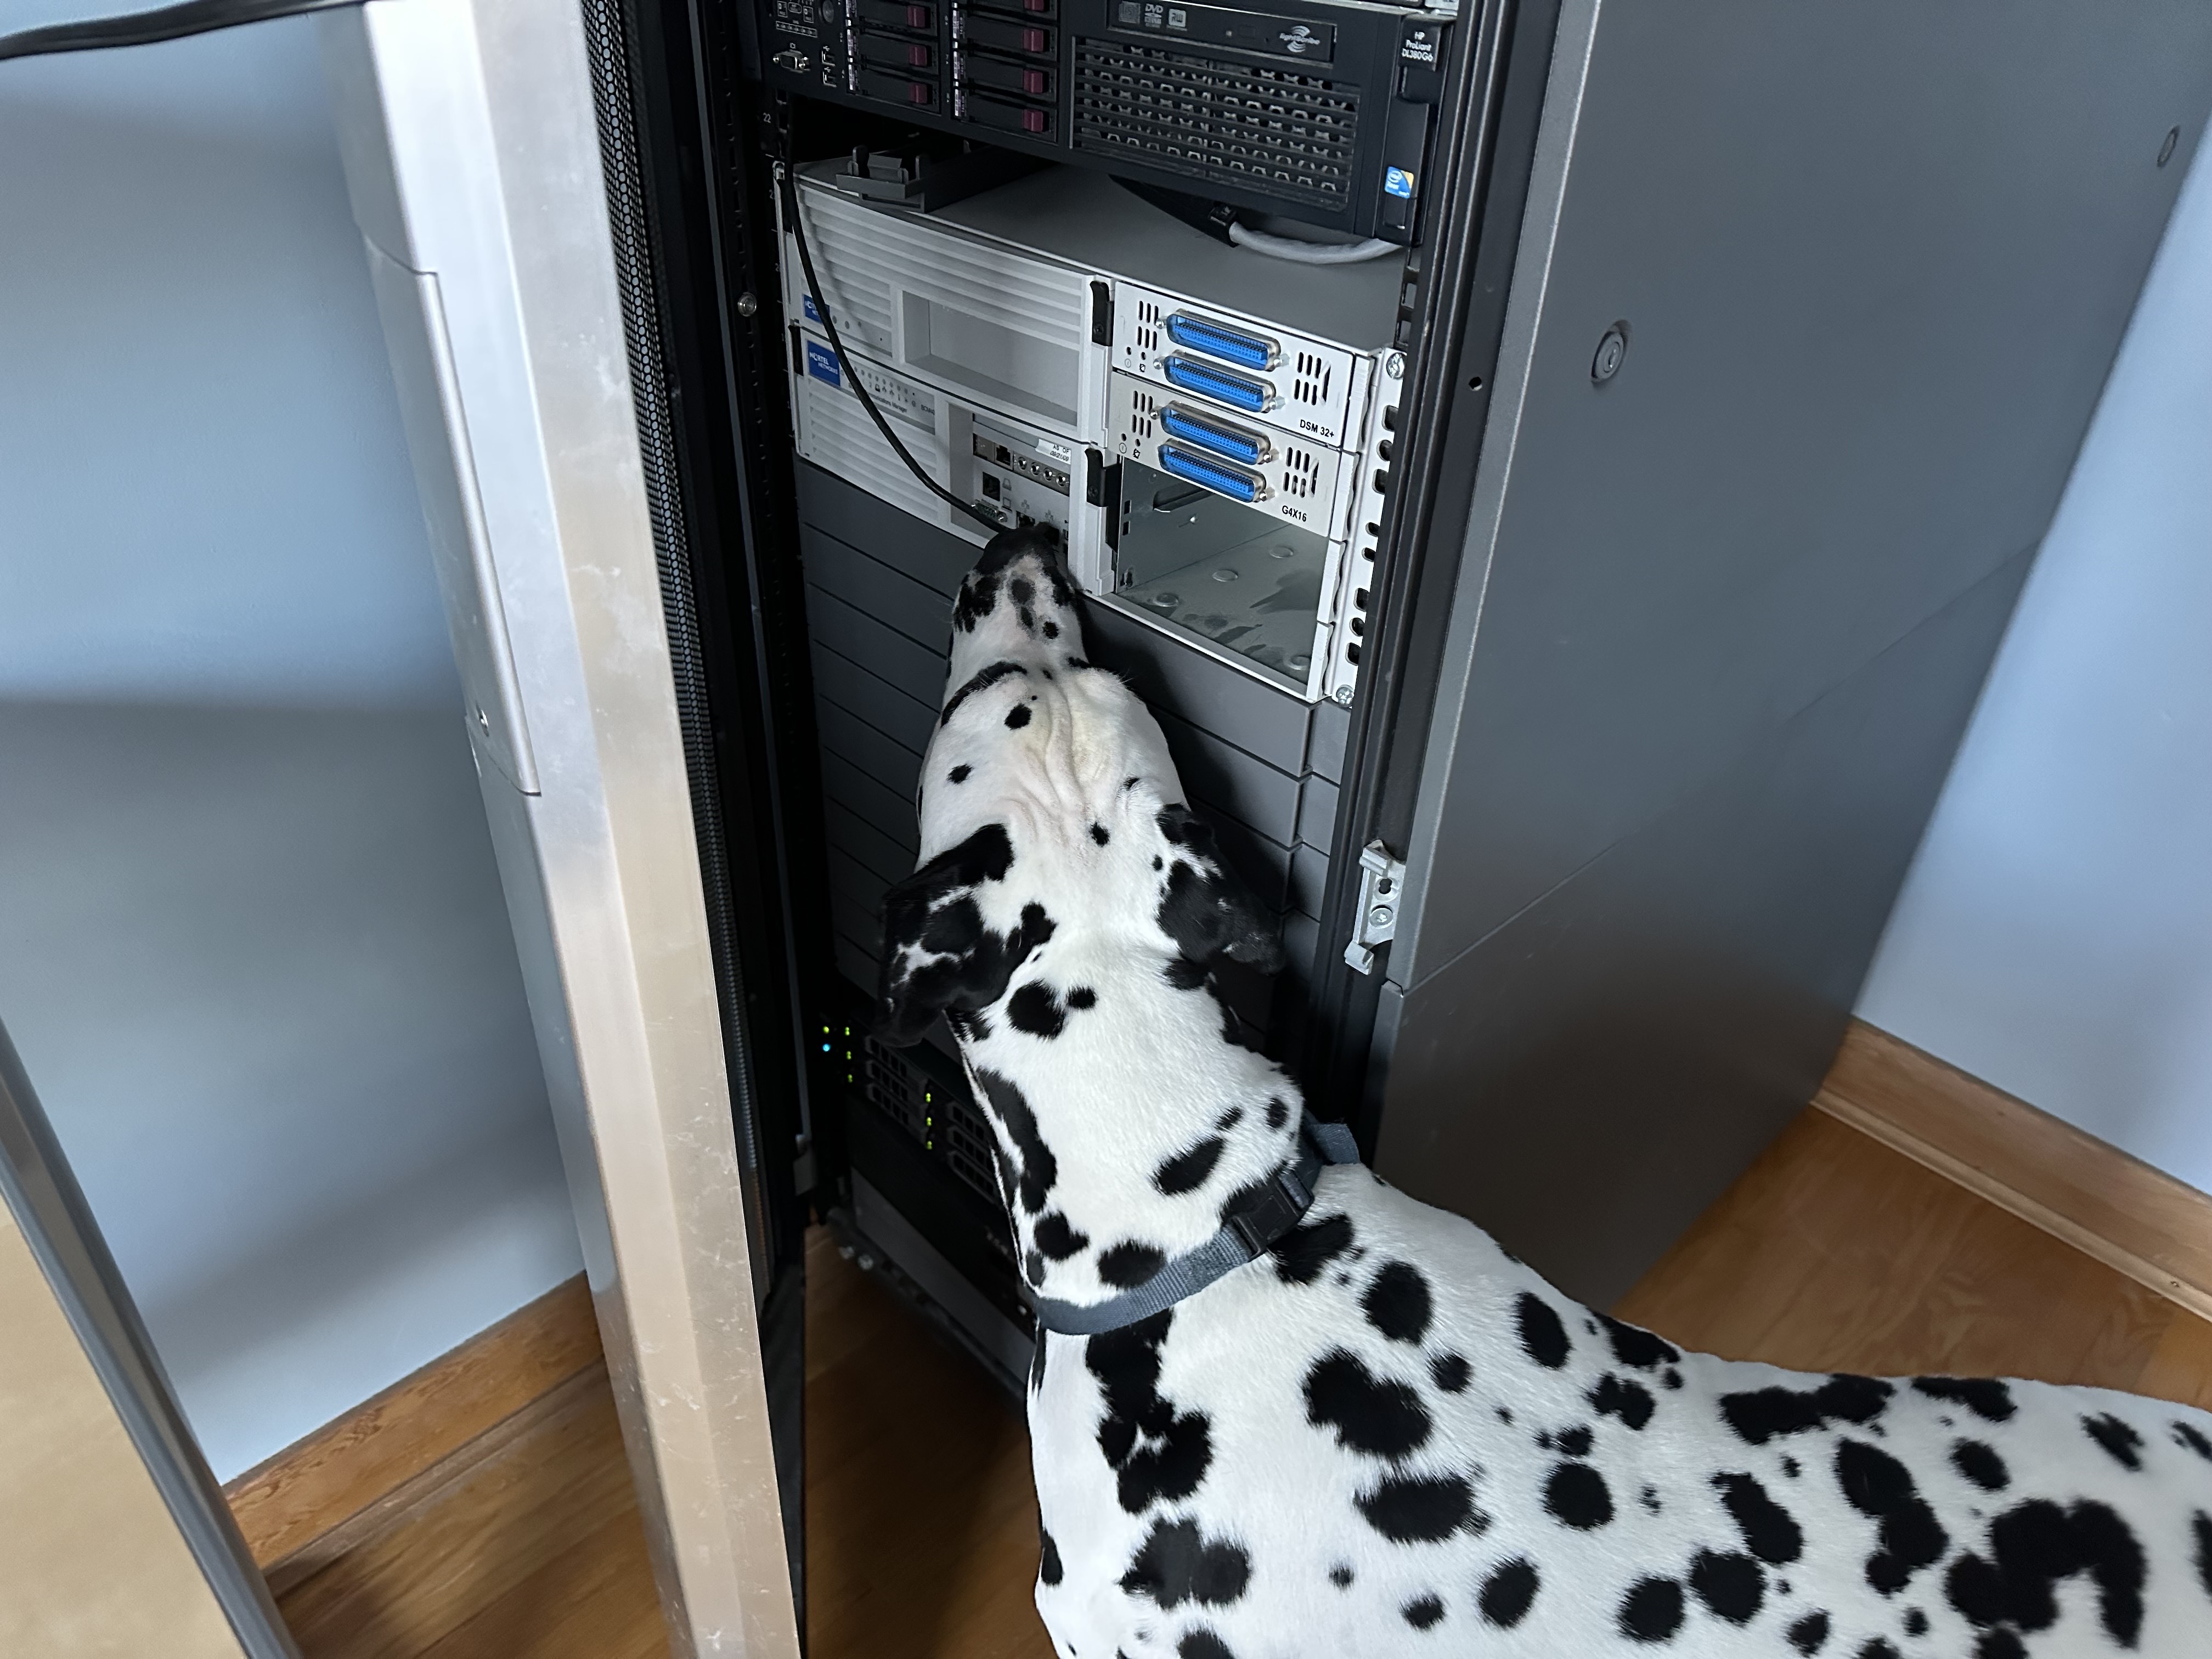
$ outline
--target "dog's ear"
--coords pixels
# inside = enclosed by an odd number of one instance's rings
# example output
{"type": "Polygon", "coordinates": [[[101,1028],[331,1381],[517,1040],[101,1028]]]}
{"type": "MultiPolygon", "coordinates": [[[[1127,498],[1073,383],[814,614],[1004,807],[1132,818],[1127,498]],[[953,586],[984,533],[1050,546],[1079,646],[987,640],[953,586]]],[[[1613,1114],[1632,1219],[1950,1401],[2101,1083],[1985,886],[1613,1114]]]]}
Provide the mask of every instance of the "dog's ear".
{"type": "Polygon", "coordinates": [[[1167,880],[1156,917],[1159,926],[1188,959],[1206,965],[1224,956],[1268,975],[1279,971],[1285,961],[1276,920],[1228,866],[1219,852],[1212,827],[1181,802],[1161,807],[1156,823],[1169,845],[1167,880]]]}
{"type": "Polygon", "coordinates": [[[1012,933],[1003,935],[986,926],[977,896],[984,883],[1003,881],[1015,858],[1005,824],[992,822],[932,860],[887,891],[884,901],[884,937],[874,1035],[893,1046],[908,1046],[920,1040],[939,1012],[973,1013],[1003,996],[1014,970],[1032,950],[1050,936],[1054,926],[1040,904],[1027,905],[1012,933]]]}

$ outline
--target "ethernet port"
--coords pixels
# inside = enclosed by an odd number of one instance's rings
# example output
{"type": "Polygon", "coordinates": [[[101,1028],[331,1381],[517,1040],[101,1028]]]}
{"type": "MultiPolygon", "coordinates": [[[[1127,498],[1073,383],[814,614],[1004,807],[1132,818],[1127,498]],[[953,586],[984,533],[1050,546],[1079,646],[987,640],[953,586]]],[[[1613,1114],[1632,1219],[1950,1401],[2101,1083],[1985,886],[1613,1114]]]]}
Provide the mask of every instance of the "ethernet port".
{"type": "Polygon", "coordinates": [[[1125,460],[1115,567],[1116,599],[1138,614],[1205,641],[1226,658],[1301,696],[1310,695],[1316,633],[1330,545],[1323,536],[1132,460],[1125,460]]]}

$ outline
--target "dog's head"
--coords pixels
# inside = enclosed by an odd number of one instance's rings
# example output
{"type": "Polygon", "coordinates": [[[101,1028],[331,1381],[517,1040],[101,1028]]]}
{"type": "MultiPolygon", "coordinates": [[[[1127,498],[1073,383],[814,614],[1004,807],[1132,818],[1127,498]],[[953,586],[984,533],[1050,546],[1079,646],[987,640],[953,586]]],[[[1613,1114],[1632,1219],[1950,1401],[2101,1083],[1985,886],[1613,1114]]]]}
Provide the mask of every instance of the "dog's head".
{"type": "MultiPolygon", "coordinates": [[[[1075,597],[1050,531],[1023,529],[995,536],[963,583],[955,605],[948,688],[922,772],[921,867],[886,894],[878,1030],[886,1042],[913,1043],[940,1012],[964,1032],[988,1025],[985,1012],[1006,998],[1017,969],[1047,951],[1093,977],[1133,968],[1196,981],[1222,957],[1273,973],[1282,965],[1274,920],[1221,858],[1212,829],[1188,808],[1157,721],[1118,677],[1086,662],[1075,597]]],[[[1049,1012],[1009,1010],[1020,1030],[1054,1021],[1049,1012]]],[[[1036,999],[1024,984],[1013,1001],[1036,999]]]]}

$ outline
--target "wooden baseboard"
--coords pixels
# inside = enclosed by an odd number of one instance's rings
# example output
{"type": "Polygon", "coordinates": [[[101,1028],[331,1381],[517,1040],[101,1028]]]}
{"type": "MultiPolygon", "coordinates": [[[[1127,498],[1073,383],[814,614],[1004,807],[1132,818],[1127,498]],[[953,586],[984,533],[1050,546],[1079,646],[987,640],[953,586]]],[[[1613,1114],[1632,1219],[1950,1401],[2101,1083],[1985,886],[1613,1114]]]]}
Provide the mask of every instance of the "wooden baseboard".
{"type": "Polygon", "coordinates": [[[1873,1026],[1855,1021],[1814,1105],[2205,1318],[2212,1318],[2212,1197],[1873,1026]]]}
{"type": "Polygon", "coordinates": [[[601,1346],[589,1291],[580,1274],[522,1308],[337,1419],[228,1484],[224,1494],[258,1563],[270,1571],[353,1521],[400,1500],[472,1443],[601,1360],[601,1346]]]}

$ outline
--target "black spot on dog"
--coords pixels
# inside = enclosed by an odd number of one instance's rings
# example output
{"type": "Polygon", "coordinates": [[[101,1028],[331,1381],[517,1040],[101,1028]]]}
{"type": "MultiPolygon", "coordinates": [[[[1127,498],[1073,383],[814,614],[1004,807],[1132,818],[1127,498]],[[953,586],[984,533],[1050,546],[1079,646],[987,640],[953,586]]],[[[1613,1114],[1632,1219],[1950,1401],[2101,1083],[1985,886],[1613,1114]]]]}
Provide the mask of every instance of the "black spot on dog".
{"type": "Polygon", "coordinates": [[[1913,1379],[1912,1389],[1924,1395],[1962,1405],[1985,1420],[1996,1423],[2008,1420],[2017,1409],[2007,1382],[1996,1379],[1923,1376],[1913,1379]]]}
{"type": "Polygon", "coordinates": [[[1865,1563],[1868,1583],[1886,1595],[1905,1588],[1914,1572],[1939,1560],[1948,1545],[1948,1535],[1917,1490],[1910,1472],[1896,1458],[1865,1443],[1845,1439],[1838,1445],[1834,1470],[1845,1498],[1858,1510],[1878,1520],[1878,1551],[1865,1563]]]}
{"type": "Polygon", "coordinates": [[[1917,1638],[1925,1635],[1929,1626],[1929,1621],[1926,1613],[1921,1608],[1915,1607],[1907,1609],[1904,1620],[1904,1631],[1909,1636],[1917,1638]]]}
{"type": "Polygon", "coordinates": [[[972,769],[969,765],[963,763],[952,768],[947,775],[948,781],[951,783],[957,785],[963,783],[971,774],[972,769]]]}
{"type": "Polygon", "coordinates": [[[2212,1596],[2212,1516],[2200,1510],[2192,1516],[2192,1528],[2196,1542],[2195,1564],[2200,1582],[2208,1596],[2212,1596]]]}
{"type": "Polygon", "coordinates": [[[1795,1457],[1785,1456],[1781,1459],[1781,1466],[1785,1475],[1790,1479],[1800,1478],[1801,1468],[1795,1457]]]}
{"type": "Polygon", "coordinates": [[[2015,1507],[1990,1523],[1986,1556],[1963,1553],[1946,1573],[1946,1592],[1953,1607],[1978,1627],[2005,1626],[2016,1632],[2038,1632],[2056,1622],[2058,1608],[2052,1588],[2061,1580],[2086,1572],[2097,1585],[2100,1620],[2108,1635],[2123,1647],[2133,1647],[2141,1631],[2145,1564],[2141,1547],[2120,1516],[2102,1504],[2084,1499],[2063,1510],[2055,1502],[2038,1498],[2015,1507]]]}
{"type": "Polygon", "coordinates": [[[1625,1323],[1601,1314],[1598,1316],[1608,1336],[1619,1362],[1635,1369],[1648,1370],[1680,1361],[1680,1351],[1654,1334],[1625,1323]]]}
{"type": "Polygon", "coordinates": [[[1269,1097],[1266,1110],[1266,1121],[1269,1128],[1279,1130],[1287,1121],[1290,1112],[1287,1103],[1279,1097],[1269,1097]]]}
{"type": "Polygon", "coordinates": [[[976,624],[994,608],[1000,583],[997,574],[979,570],[964,578],[957,596],[953,616],[954,626],[962,633],[972,632],[976,624]]]}
{"type": "Polygon", "coordinates": [[[1996,1628],[1981,1633],[1974,1650],[1974,1659],[2027,1659],[2027,1650],[2018,1636],[2008,1629],[1996,1628]]]}
{"type": "Polygon", "coordinates": [[[1224,1149],[1224,1140],[1218,1134],[1207,1137],[1186,1151],[1162,1161],[1152,1177],[1156,1188],[1164,1195],[1176,1195],[1190,1192],[1203,1185],[1214,1169],[1224,1149]]]}
{"type": "Polygon", "coordinates": [[[1212,866],[1210,872],[1185,860],[1176,859],[1169,872],[1155,915],[1156,924],[1186,956],[1206,963],[1223,955],[1269,974],[1280,970],[1285,960],[1279,925],[1256,896],[1228,871],[1217,850],[1212,828],[1182,803],[1170,803],[1159,810],[1155,817],[1164,838],[1212,866]]]}
{"type": "Polygon", "coordinates": [[[1425,1595],[1406,1604],[1401,1610],[1401,1615],[1408,1625],[1418,1630],[1430,1629],[1442,1620],[1444,1615],[1444,1606],[1440,1598],[1431,1593],[1425,1595]]]}
{"type": "Polygon", "coordinates": [[[1556,1370],[1564,1366],[1571,1351],[1570,1339],[1557,1312],[1547,1304],[1530,1292],[1522,1292],[1517,1299],[1516,1311],[1521,1346],[1531,1359],[1543,1367],[1556,1370]]]}
{"type": "Polygon", "coordinates": [[[1047,1586],[1055,1586],[1060,1583],[1063,1576],[1063,1567],[1054,1540],[1049,1532],[1041,1530],[1041,1552],[1039,1578],[1047,1586]]]}
{"type": "Polygon", "coordinates": [[[2130,1470],[2139,1471],[2142,1466],[2140,1451],[2142,1443],[2141,1435],[2125,1422],[2108,1413],[2081,1419],[2083,1430],[2113,1459],[2130,1470]]]}
{"type": "Polygon", "coordinates": [[[1028,702],[1016,704],[1006,715],[1004,724],[1009,729],[1019,729],[1028,725],[1032,719],[1032,711],[1028,702]]]}
{"type": "Polygon", "coordinates": [[[1663,1374],[1662,1381],[1665,1387],[1672,1391],[1683,1388],[1683,1382],[1680,1370],[1669,1366],[1663,1374]]]}
{"type": "Polygon", "coordinates": [[[1951,1453],[1951,1462],[1960,1474],[1984,1491],[1993,1492],[2002,1490],[2009,1482],[2008,1470],[2001,1456],[1989,1445],[1981,1442],[1962,1439],[1954,1444],[1951,1453]]]}
{"type": "Polygon", "coordinates": [[[1642,1430],[1651,1418],[1654,1409],[1653,1396],[1640,1382],[1607,1372],[1590,1391],[1587,1400],[1598,1414],[1614,1416],[1631,1430],[1642,1430]]]}
{"type": "Polygon", "coordinates": [[[1040,1390],[1045,1377],[1050,1344],[1041,1331],[1032,1345],[1032,1352],[1028,1377],[1028,1389],[1032,1395],[1040,1390]]]}
{"type": "Polygon", "coordinates": [[[973,675],[951,695],[941,709],[939,722],[940,727],[949,725],[950,720],[968,698],[1012,676],[1026,673],[1026,669],[1020,664],[1007,660],[991,663],[973,675]]]}
{"type": "Polygon", "coordinates": [[[1041,1216],[1033,1226],[1032,1236],[1038,1249],[1051,1261],[1066,1261],[1086,1247],[1090,1242],[1087,1235],[1073,1227],[1064,1214],[1057,1210],[1041,1216]]]}
{"type": "Polygon", "coordinates": [[[1077,986],[1068,990],[1065,1000],[1067,1007],[1079,1010],[1087,1010],[1096,1006],[1097,1000],[1096,990],[1085,986],[1077,986]]]}
{"type": "Polygon", "coordinates": [[[1656,1487],[1648,1484],[1642,1487],[1639,1496],[1639,1502],[1649,1512],[1656,1514],[1662,1512],[1662,1506],[1656,1487]]]}
{"type": "Polygon", "coordinates": [[[1538,1569],[1525,1558],[1515,1558],[1495,1567],[1486,1578],[1478,1594],[1478,1607],[1486,1621],[1496,1628],[1510,1629],[1518,1625],[1527,1614],[1541,1585],[1538,1569]]]}
{"type": "Polygon", "coordinates": [[[1833,1420],[1864,1425],[1881,1414],[1894,1390],[1891,1384],[1876,1379],[1839,1373],[1810,1391],[1774,1387],[1722,1396],[1720,1406],[1723,1417],[1742,1439],[1753,1445],[1763,1444],[1772,1438],[1822,1428],[1833,1420]]]}
{"type": "Polygon", "coordinates": [[[1046,1272],[1046,1261],[1037,1248],[1030,1248],[1025,1252],[1024,1261],[1024,1273],[1028,1283],[1033,1286],[1041,1286],[1046,1272]]]}
{"type": "Polygon", "coordinates": [[[1355,1232],[1350,1218],[1340,1214],[1291,1227],[1270,1248],[1279,1280],[1309,1285],[1316,1281],[1331,1261],[1352,1246],[1355,1232]]]}
{"type": "Polygon", "coordinates": [[[1186,1634],[1181,1640],[1176,1650],[1177,1659],[1236,1659],[1232,1651],[1211,1629],[1199,1628],[1186,1634]]]}
{"type": "Polygon", "coordinates": [[[1099,1381],[1105,1407],[1097,1434],[1101,1452],[1117,1475],[1117,1499],[1126,1512],[1139,1515],[1154,1504],[1188,1498],[1202,1484],[1212,1458],[1210,1420],[1202,1412],[1180,1412],[1158,1390],[1159,1349],[1174,1316],[1171,1309],[1119,1329],[1088,1338],[1085,1346],[1085,1365],[1099,1381]]]}
{"type": "Polygon", "coordinates": [[[1633,1584],[1624,1597],[1618,1613],[1618,1625],[1623,1634],[1636,1641],[1652,1643],[1671,1640],[1681,1626],[1684,1606],[1683,1590],[1680,1582],[1667,1577],[1647,1577],[1633,1584]]]}
{"type": "Polygon", "coordinates": [[[1225,1133],[1233,1129],[1243,1119],[1243,1114],[1242,1107],[1231,1107],[1221,1114],[1217,1119],[1214,1125],[1215,1130],[1225,1133]]]}
{"type": "Polygon", "coordinates": [[[1803,1547],[1803,1532],[1792,1516],[1770,1497],[1761,1482],[1747,1473],[1714,1474],[1711,1483],[1720,1491],[1723,1504],[1736,1525],[1747,1548],[1761,1560],[1776,1565],[1798,1560],[1803,1547]]]}
{"type": "Polygon", "coordinates": [[[1355,1355],[1339,1348],[1322,1357],[1309,1369],[1304,1385],[1308,1421],[1316,1427],[1334,1427],[1339,1443],[1346,1449],[1377,1457],[1397,1460],[1426,1443],[1432,1429],[1432,1419],[1413,1389],[1401,1381],[1376,1377],[1355,1355]]]}
{"type": "Polygon", "coordinates": [[[1349,1565],[1340,1564],[1331,1568],[1328,1576],[1332,1583],[1340,1589],[1348,1588],[1353,1582],[1354,1575],[1352,1568],[1349,1565]]]}
{"type": "Polygon", "coordinates": [[[1065,1027],[1065,1012],[1049,988],[1041,981],[1030,981],[1017,988],[1007,1000],[1006,1012],[1010,1024],[1017,1030],[1046,1039],[1056,1038],[1065,1027]]]}
{"type": "MultiPolygon", "coordinates": [[[[1057,638],[1060,631],[1056,623],[1048,619],[1043,624],[1041,630],[1044,638],[1049,640],[1057,638]]],[[[1085,665],[1071,662],[1068,665],[1072,666],[1085,665]]]]}
{"type": "Polygon", "coordinates": [[[1455,1394],[1464,1391],[1470,1379],[1471,1370],[1466,1358],[1456,1353],[1445,1353],[1436,1357],[1431,1363],[1430,1374],[1434,1385],[1443,1393],[1455,1394]]]}
{"type": "Polygon", "coordinates": [[[1101,1251],[1096,1265],[1101,1281],[1120,1289],[1134,1289],[1150,1281],[1166,1263],[1165,1254],[1157,1247],[1133,1241],[1123,1241],[1101,1251]]]}
{"type": "Polygon", "coordinates": [[[1206,982],[1208,970],[1206,966],[1186,957],[1179,956],[1170,960],[1163,969],[1163,975],[1170,986],[1180,990],[1194,990],[1202,988],[1206,982]]]}
{"type": "Polygon", "coordinates": [[[1786,1638],[1800,1655],[1809,1656],[1817,1652],[1825,1644],[1830,1633],[1830,1619],[1825,1611],[1814,1611],[1803,1615],[1792,1623],[1785,1632],[1786,1638]]]}
{"type": "Polygon", "coordinates": [[[1593,1431],[1587,1426],[1577,1425],[1557,1435],[1553,1439],[1553,1443],[1558,1450],[1568,1456],[1578,1458],[1588,1456],[1593,1443],[1593,1431]]]}
{"type": "Polygon", "coordinates": [[[1489,1521],[1474,1509],[1469,1482],[1455,1474],[1439,1476],[1388,1476],[1372,1490],[1357,1496],[1354,1502],[1367,1522],[1384,1537],[1399,1543],[1441,1541],[1464,1528],[1477,1533],[1486,1529],[1489,1521]]]}
{"type": "Polygon", "coordinates": [[[1093,821],[1090,827],[1089,833],[1093,842],[1101,846],[1108,845],[1110,841],[1110,834],[1103,824],[1093,821]]]}
{"type": "Polygon", "coordinates": [[[1423,1339],[1431,1322],[1432,1311],[1430,1287],[1424,1275],[1409,1263],[1395,1261],[1386,1263],[1374,1276],[1362,1298],[1362,1307],[1368,1322],[1388,1340],[1416,1344],[1423,1339]]]}
{"type": "Polygon", "coordinates": [[[1195,1522],[1185,1519],[1171,1522],[1158,1519],[1119,1583],[1125,1593],[1147,1597],[1163,1608],[1172,1609],[1188,1600],[1211,1606],[1229,1605],[1242,1597],[1249,1581],[1250,1562],[1246,1551],[1231,1540],[1205,1539],[1195,1522]]]}
{"type": "Polygon", "coordinates": [[[1765,1600],[1765,1576],[1759,1565],[1748,1556],[1739,1553],[1717,1553],[1705,1549],[1694,1556],[1688,1577],[1692,1590],[1711,1613],[1732,1624],[1743,1625],[1757,1615],[1765,1600]]]}
{"type": "Polygon", "coordinates": [[[1555,1468],[1545,1485],[1544,1506],[1561,1523],[1578,1530],[1589,1530],[1609,1523],[1614,1514],[1608,1488],[1600,1473],[1584,1462],[1563,1462],[1555,1468]]]}
{"type": "Polygon", "coordinates": [[[1016,576],[1008,583],[1007,592],[1017,605],[1024,606],[1033,604],[1036,595],[1035,585],[1026,576],[1016,576]]]}
{"type": "Polygon", "coordinates": [[[2176,1421],[2171,1425],[2175,1441],[2209,1462],[2212,1462],[2212,1440],[2187,1422],[2176,1421]]]}
{"type": "Polygon", "coordinates": [[[1856,1651],[1854,1659],[1901,1659],[1899,1650],[1884,1638],[1876,1637],[1868,1639],[1856,1651]]]}
{"type": "Polygon", "coordinates": [[[1057,1159],[1040,1135],[1033,1111],[1018,1086],[998,1073],[977,1066],[973,1073],[983,1089],[984,1103],[1013,1143],[1020,1163],[1015,1185],[1022,1209],[1033,1215],[1042,1212],[1047,1196],[1057,1182],[1057,1159]]]}

